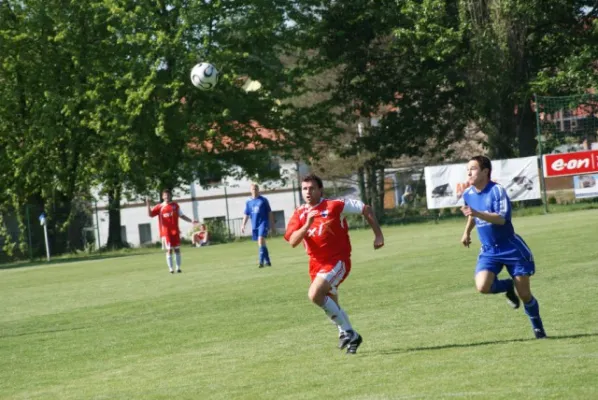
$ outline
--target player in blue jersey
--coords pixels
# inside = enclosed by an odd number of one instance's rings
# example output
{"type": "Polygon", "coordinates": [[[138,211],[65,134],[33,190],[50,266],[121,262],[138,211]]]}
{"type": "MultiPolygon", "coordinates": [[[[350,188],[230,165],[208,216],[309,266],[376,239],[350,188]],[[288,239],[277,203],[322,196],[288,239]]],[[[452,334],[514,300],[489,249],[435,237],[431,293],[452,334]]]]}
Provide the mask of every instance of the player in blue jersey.
{"type": "Polygon", "coordinates": [[[268,200],[264,197],[260,195],[258,184],[251,184],[251,198],[246,203],[241,229],[241,233],[244,233],[246,222],[251,217],[252,229],[252,239],[258,242],[258,267],[271,266],[271,262],[268,249],[266,243],[266,238],[271,227],[274,228],[274,218],[268,200]]]}
{"type": "Polygon", "coordinates": [[[515,234],[511,219],[511,203],[503,187],[494,182],[490,181],[492,168],[490,159],[484,156],[472,157],[467,166],[468,181],[471,186],[466,189],[463,195],[465,204],[461,210],[467,218],[466,228],[461,241],[464,246],[469,247],[471,240],[470,234],[475,224],[481,244],[481,248],[475,272],[475,282],[478,292],[488,294],[505,293],[509,303],[515,310],[520,307],[519,297],[523,301],[525,312],[529,318],[536,338],[540,339],[547,337],[539,312],[539,303],[531,293],[530,284],[530,278],[535,272],[535,264],[531,250],[519,235],[515,234]],[[512,279],[498,279],[498,275],[501,271],[504,265],[512,279]]]}

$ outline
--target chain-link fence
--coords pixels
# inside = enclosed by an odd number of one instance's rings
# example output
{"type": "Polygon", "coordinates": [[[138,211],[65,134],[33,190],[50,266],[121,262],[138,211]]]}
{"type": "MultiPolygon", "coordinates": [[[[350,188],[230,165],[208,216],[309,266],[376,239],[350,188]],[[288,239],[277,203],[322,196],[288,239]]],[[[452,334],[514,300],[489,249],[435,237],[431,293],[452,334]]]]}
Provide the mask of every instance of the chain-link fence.
{"type": "MultiPolygon", "coordinates": [[[[598,94],[587,94],[552,97],[536,96],[536,112],[538,151],[540,157],[546,154],[569,153],[598,149],[598,94]]],[[[580,198],[574,183],[580,181],[579,177],[571,176],[560,176],[543,178],[543,191],[544,203],[548,209],[550,204],[577,202],[580,198]]],[[[596,178],[581,180],[591,182],[596,186],[596,178]]]]}

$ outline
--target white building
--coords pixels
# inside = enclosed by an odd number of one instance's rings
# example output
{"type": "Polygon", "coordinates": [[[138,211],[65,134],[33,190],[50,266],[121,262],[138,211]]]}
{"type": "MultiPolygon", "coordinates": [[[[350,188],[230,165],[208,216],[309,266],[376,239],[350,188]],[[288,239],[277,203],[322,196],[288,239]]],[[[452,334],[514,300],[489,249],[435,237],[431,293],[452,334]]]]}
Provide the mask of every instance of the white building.
{"type": "MultiPolygon", "coordinates": [[[[250,196],[250,187],[251,181],[245,178],[238,179],[227,177],[205,189],[200,186],[199,182],[195,182],[188,187],[173,191],[173,198],[180,206],[184,214],[190,218],[203,222],[220,219],[224,221],[233,236],[241,236],[241,223],[246,202],[250,196]]],[[[306,165],[292,162],[280,162],[280,168],[282,180],[265,182],[260,183],[260,192],[268,199],[274,215],[277,232],[283,232],[295,208],[300,205],[300,192],[298,178],[308,172],[306,165]]],[[[147,208],[143,199],[139,198],[132,201],[122,201],[121,206],[121,224],[122,240],[133,246],[159,242],[159,235],[157,218],[148,217],[147,208]]],[[[100,197],[97,204],[98,216],[99,245],[103,246],[107,244],[109,221],[106,197],[100,197]]],[[[192,224],[180,220],[181,236],[188,238],[192,228],[192,224]]],[[[248,236],[252,233],[249,221],[244,232],[248,236]]],[[[155,198],[151,201],[152,206],[158,203],[159,199],[155,198]]]]}

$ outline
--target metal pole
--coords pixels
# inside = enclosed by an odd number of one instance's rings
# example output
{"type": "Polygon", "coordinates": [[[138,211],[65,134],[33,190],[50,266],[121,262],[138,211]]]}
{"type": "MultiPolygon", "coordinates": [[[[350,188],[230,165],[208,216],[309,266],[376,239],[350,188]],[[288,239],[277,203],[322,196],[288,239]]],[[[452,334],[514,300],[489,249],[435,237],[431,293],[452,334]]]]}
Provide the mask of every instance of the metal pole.
{"type": "Polygon", "coordinates": [[[50,254],[48,238],[47,230],[47,226],[48,225],[44,224],[44,231],[46,250],[47,260],[49,263],[50,259],[50,254]]]}
{"type": "Polygon", "coordinates": [[[99,221],[97,204],[97,200],[95,200],[95,207],[96,227],[97,237],[96,242],[97,246],[97,250],[100,251],[101,247],[100,234],[99,225],[99,221]]]}
{"type": "Polygon", "coordinates": [[[544,208],[544,213],[547,214],[548,212],[548,208],[546,188],[546,183],[544,175],[543,156],[541,133],[540,125],[539,110],[538,95],[534,94],[535,107],[536,115],[537,139],[538,143],[540,171],[540,176],[542,187],[542,197],[544,208]]]}
{"type": "Polygon", "coordinates": [[[226,215],[227,227],[229,239],[230,239],[231,235],[230,225],[229,210],[228,200],[227,191],[227,187],[225,184],[224,189],[225,198],[226,210],[226,215]]]}
{"type": "Polygon", "coordinates": [[[297,208],[297,203],[295,189],[295,184],[294,180],[291,180],[292,184],[292,189],[294,204],[294,208],[297,208]]]}

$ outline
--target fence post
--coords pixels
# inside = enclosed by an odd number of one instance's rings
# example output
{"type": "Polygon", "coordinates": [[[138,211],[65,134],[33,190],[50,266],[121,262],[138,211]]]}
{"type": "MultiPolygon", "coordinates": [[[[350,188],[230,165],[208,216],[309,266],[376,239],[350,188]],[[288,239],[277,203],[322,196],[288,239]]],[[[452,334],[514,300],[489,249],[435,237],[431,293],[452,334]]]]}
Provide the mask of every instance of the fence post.
{"type": "Polygon", "coordinates": [[[534,96],[536,116],[537,138],[538,143],[539,159],[540,168],[539,169],[540,173],[540,177],[542,185],[542,197],[544,208],[544,213],[547,214],[548,212],[548,207],[546,187],[546,181],[544,176],[543,155],[541,134],[541,130],[539,112],[539,106],[538,97],[535,93],[534,96]]]}
{"type": "Polygon", "coordinates": [[[225,202],[226,210],[226,219],[227,227],[228,239],[230,240],[232,236],[231,233],[230,227],[229,208],[228,201],[227,188],[227,184],[225,184],[224,187],[225,202]]]}
{"type": "Polygon", "coordinates": [[[101,252],[101,242],[100,238],[99,221],[98,213],[97,200],[94,200],[95,206],[96,227],[97,237],[96,241],[97,245],[97,251],[101,252]]]}

